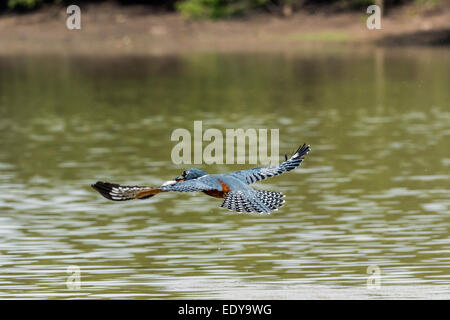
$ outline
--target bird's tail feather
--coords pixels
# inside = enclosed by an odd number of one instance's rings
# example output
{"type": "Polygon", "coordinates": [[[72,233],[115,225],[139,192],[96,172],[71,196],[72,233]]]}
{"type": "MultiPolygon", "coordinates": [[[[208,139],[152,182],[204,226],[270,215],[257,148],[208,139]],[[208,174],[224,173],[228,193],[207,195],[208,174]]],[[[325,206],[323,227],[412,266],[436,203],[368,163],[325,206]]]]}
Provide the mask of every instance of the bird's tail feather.
{"type": "Polygon", "coordinates": [[[162,191],[158,189],[146,186],[126,186],[105,182],[98,181],[91,186],[103,196],[109,200],[118,201],[122,201],[136,199],[147,199],[162,191]]]}

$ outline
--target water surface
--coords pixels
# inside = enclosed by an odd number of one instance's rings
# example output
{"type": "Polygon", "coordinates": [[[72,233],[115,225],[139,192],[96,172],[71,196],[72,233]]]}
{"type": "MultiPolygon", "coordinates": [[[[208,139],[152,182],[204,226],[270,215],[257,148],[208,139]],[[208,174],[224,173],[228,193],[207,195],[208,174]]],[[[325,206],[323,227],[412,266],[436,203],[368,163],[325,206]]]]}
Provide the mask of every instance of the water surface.
{"type": "MultiPolygon", "coordinates": [[[[443,49],[378,49],[373,51],[310,52],[293,54],[206,54],[154,57],[0,57],[0,298],[314,298],[450,298],[449,170],[450,100],[450,51],[443,49]],[[219,208],[221,201],[204,195],[166,193],[145,201],[115,203],[101,197],[88,186],[98,180],[134,184],[155,185],[177,176],[186,166],[173,164],[169,156],[175,143],[170,141],[171,132],[178,127],[193,130],[193,120],[202,120],[204,128],[280,128],[280,152],[290,152],[302,142],[310,143],[313,149],[300,169],[258,184],[257,188],[284,192],[287,201],[282,209],[268,216],[234,214],[219,208]],[[66,285],[68,266],[80,267],[81,285],[80,290],[69,290],[66,285]],[[373,265],[380,269],[380,288],[369,290],[367,268],[373,265]]],[[[197,165],[202,169],[214,173],[249,168],[253,165],[197,165]]]]}

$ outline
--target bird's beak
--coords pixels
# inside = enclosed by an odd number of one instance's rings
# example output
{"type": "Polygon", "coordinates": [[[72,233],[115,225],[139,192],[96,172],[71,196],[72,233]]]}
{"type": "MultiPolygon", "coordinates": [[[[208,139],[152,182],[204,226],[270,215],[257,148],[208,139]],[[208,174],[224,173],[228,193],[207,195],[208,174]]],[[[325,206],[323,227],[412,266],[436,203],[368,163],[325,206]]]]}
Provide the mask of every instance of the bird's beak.
{"type": "Polygon", "coordinates": [[[184,177],[182,176],[177,176],[179,177],[175,178],[175,181],[179,182],[180,181],[184,181],[184,177]]]}

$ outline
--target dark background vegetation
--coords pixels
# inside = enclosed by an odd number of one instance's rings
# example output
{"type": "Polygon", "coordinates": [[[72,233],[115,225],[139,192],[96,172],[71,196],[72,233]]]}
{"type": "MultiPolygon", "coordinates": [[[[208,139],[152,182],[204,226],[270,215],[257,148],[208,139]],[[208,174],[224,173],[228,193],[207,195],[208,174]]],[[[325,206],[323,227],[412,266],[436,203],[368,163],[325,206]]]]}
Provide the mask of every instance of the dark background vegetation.
{"type": "Polygon", "coordinates": [[[19,12],[23,13],[38,9],[48,4],[58,4],[63,5],[108,2],[118,3],[124,5],[132,5],[134,4],[147,5],[157,10],[172,11],[177,11],[189,18],[210,18],[214,19],[248,14],[250,12],[259,11],[273,13],[280,13],[287,15],[296,10],[311,10],[311,8],[323,10],[330,9],[330,6],[334,10],[349,10],[362,8],[374,3],[388,7],[394,6],[406,3],[417,2],[425,3],[430,2],[438,2],[443,0],[314,0],[218,0],[130,0],[132,1],[120,0],[111,1],[103,0],[83,0],[79,1],[69,0],[0,0],[0,13],[9,12],[19,12]]]}

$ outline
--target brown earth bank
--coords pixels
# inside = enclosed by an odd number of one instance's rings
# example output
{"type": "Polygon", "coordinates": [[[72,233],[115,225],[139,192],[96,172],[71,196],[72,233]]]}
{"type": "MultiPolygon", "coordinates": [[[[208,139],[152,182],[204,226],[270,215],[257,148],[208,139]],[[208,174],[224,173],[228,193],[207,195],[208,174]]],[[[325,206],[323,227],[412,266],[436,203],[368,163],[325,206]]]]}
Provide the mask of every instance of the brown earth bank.
{"type": "Polygon", "coordinates": [[[0,16],[0,54],[5,55],[46,53],[47,54],[100,54],[104,55],[127,54],[154,55],[190,52],[206,52],[287,51],[327,44],[360,46],[365,45],[429,45],[450,46],[450,0],[428,9],[413,4],[391,10],[381,21],[382,30],[369,30],[366,26],[366,21],[369,15],[364,11],[316,13],[297,12],[288,17],[260,14],[244,18],[213,21],[207,20],[187,20],[175,13],[157,13],[144,6],[119,6],[105,3],[81,6],[81,30],[69,30],[66,26],[67,13],[65,7],[57,6],[48,6],[36,12],[21,15],[11,14],[0,16]]]}

